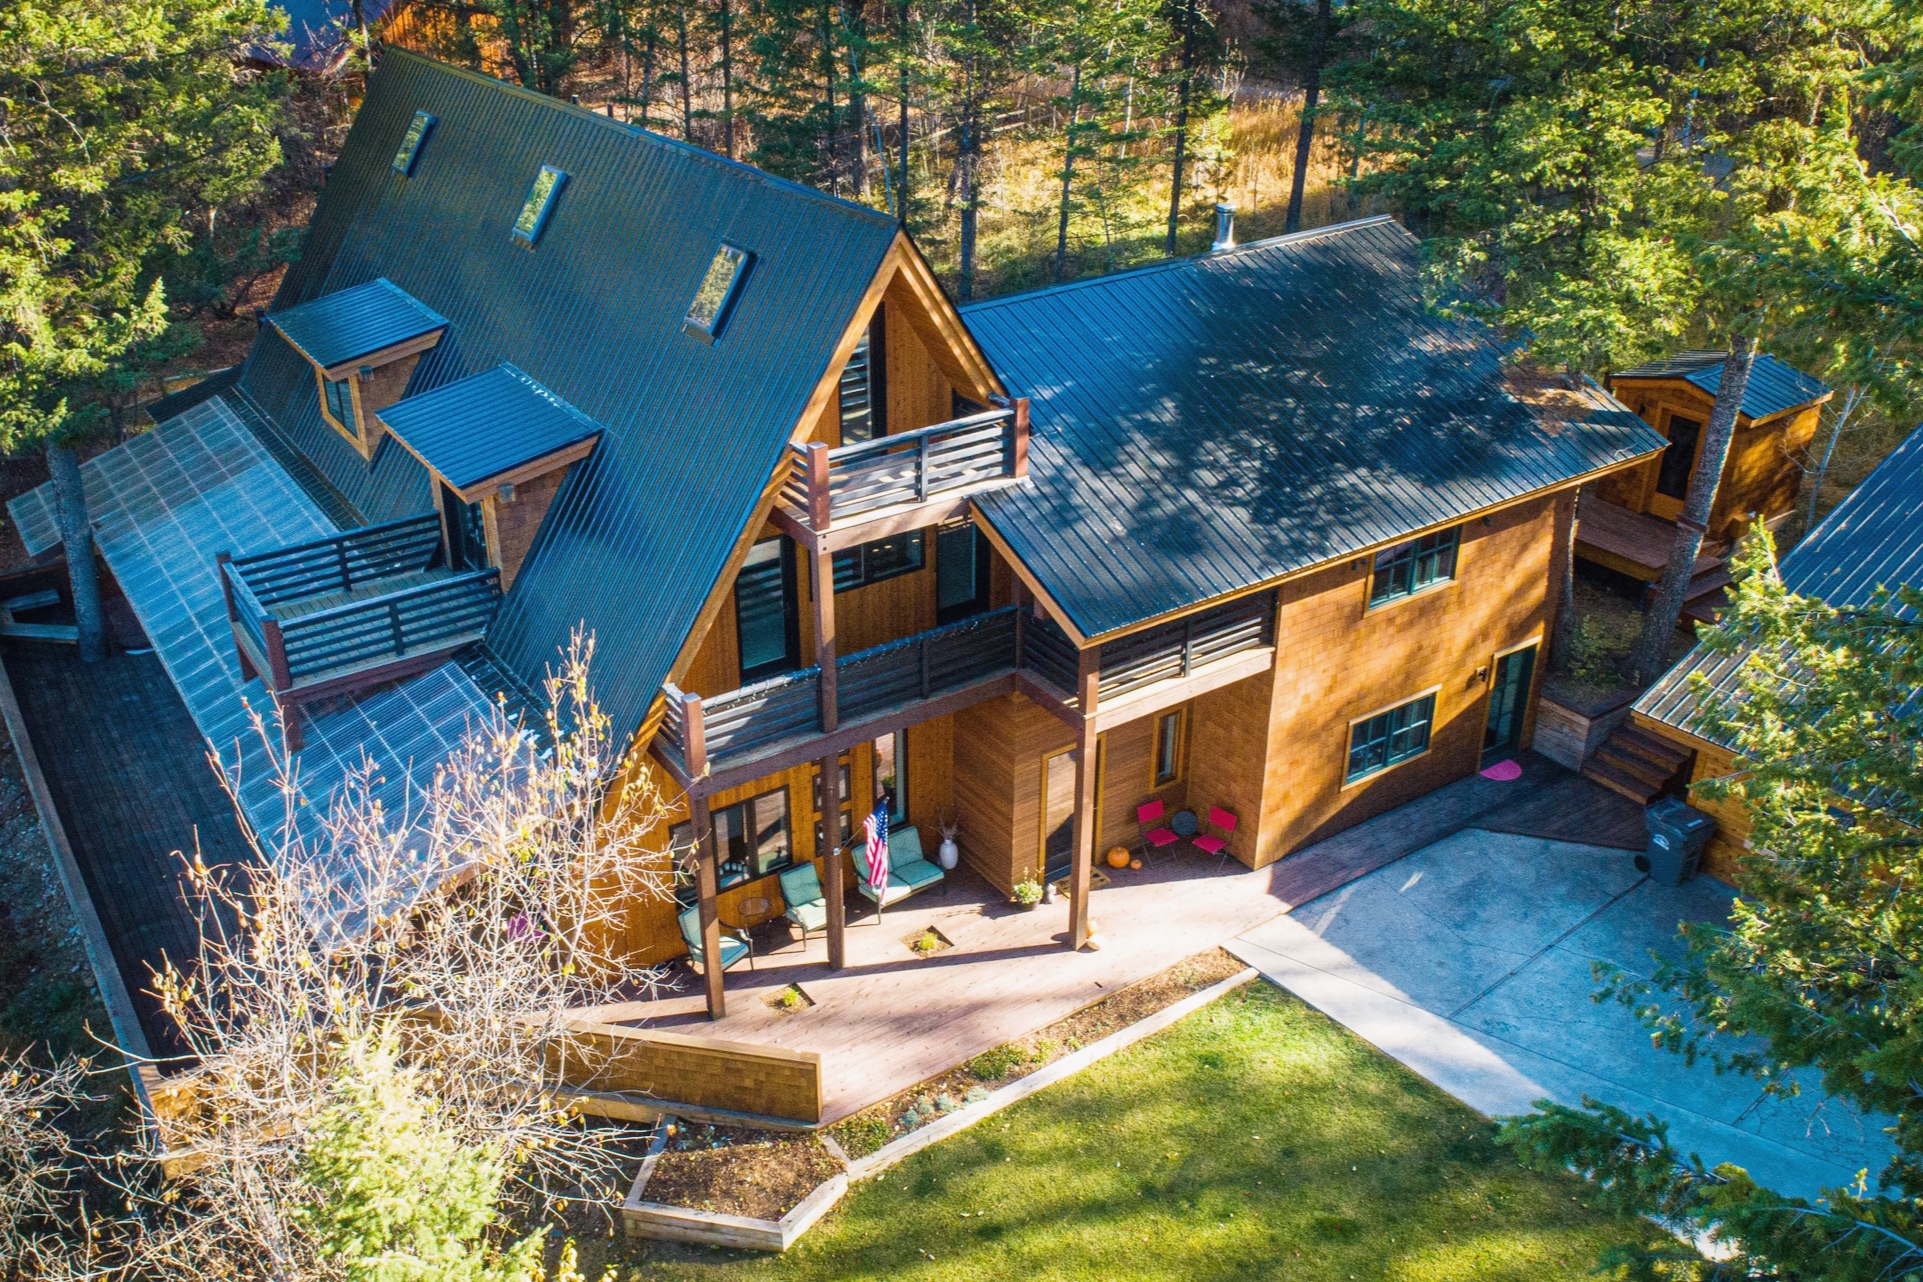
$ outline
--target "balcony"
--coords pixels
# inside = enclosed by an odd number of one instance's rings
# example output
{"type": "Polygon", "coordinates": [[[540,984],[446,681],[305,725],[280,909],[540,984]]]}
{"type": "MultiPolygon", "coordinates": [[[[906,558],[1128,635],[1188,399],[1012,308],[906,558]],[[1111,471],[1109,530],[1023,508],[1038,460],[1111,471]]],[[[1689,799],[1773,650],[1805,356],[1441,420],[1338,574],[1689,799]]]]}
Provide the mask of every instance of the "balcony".
{"type": "MultiPolygon", "coordinates": [[[[433,514],[358,529],[336,536],[244,557],[219,557],[228,614],[246,676],[259,675],[283,709],[426,670],[463,646],[482,639],[501,599],[498,569],[458,573],[443,564],[441,520],[433,514]]],[[[298,717],[285,715],[289,748],[299,747],[298,717]]]]}
{"type": "Polygon", "coordinates": [[[968,495],[1024,477],[1028,439],[1027,401],[920,429],[831,449],[819,443],[790,446],[790,472],[780,495],[779,514],[799,539],[838,548],[879,535],[935,523],[959,512],[968,495]]]}
{"type": "MultiPolygon", "coordinates": [[[[852,742],[953,711],[1018,688],[1070,717],[1078,717],[1079,649],[1056,624],[1021,607],[1009,606],[841,658],[836,665],[836,737],[852,742]]],[[[1100,646],[1096,725],[1099,730],[1265,669],[1273,661],[1275,601],[1273,592],[1251,596],[1100,646]]],[[[731,786],[819,754],[822,748],[820,669],[811,666],[707,699],[665,685],[666,711],[655,747],[684,779],[712,773],[711,787],[731,786]]]]}

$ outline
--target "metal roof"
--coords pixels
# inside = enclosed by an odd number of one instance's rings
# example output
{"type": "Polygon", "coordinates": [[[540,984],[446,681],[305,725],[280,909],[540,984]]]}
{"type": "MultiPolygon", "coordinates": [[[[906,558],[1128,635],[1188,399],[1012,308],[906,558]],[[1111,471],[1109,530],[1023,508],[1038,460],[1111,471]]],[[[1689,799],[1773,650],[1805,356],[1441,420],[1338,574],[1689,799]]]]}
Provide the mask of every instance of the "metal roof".
{"type": "MultiPolygon", "coordinates": [[[[420,394],[509,361],[606,428],[600,444],[563,485],[489,635],[489,645],[507,668],[536,689],[578,625],[596,633],[596,691],[622,736],[635,731],[744,530],[801,414],[897,234],[893,219],[571,105],[392,48],[385,52],[316,209],[301,258],[283,279],[276,306],[285,309],[384,277],[450,320],[448,335],[422,358],[409,389],[420,394]],[[720,340],[685,333],[682,320],[722,240],[756,254],[756,267],[720,340]],[[570,175],[537,247],[524,248],[508,233],[541,164],[570,175]],[[438,118],[410,176],[395,174],[391,159],[418,109],[438,118]]],[[[369,522],[431,510],[430,474],[406,449],[382,448],[370,463],[321,418],[311,369],[271,333],[255,341],[241,385],[246,395],[369,522]]]]}
{"type": "Polygon", "coordinates": [[[360,19],[373,28],[392,6],[393,0],[360,0],[358,15],[353,0],[274,0],[273,6],[288,14],[288,28],[277,43],[285,47],[255,47],[252,52],[262,60],[307,71],[325,72],[335,69],[351,50],[350,34],[360,19]]]}
{"type": "Polygon", "coordinates": [[[1417,241],[1390,218],[1374,218],[972,306],[963,314],[1012,393],[1034,399],[1029,484],[979,499],[984,514],[1085,636],[1097,636],[1280,577],[1652,452],[1666,442],[1611,397],[1567,422],[1534,412],[1504,390],[1499,355],[1476,328],[1438,318],[1421,304],[1417,241]]]}
{"type": "MultiPolygon", "coordinates": [[[[1831,394],[1829,386],[1766,353],[1757,354],[1744,395],[1741,414],[1757,420],[1794,407],[1805,405],[1831,394]]],[[[1613,375],[1612,381],[1646,379],[1684,379],[1714,397],[1720,385],[1723,368],[1728,356],[1727,352],[1699,350],[1652,362],[1613,375]]]]}
{"type": "MultiPolygon", "coordinates": [[[[1832,606],[1863,606],[1872,600],[1878,588],[1923,584],[1923,523],[1916,518],[1923,509],[1923,427],[1907,436],[1806,538],[1782,558],[1779,571],[1786,587],[1801,595],[1817,598],[1832,606]]],[[[1690,687],[1691,675],[1700,671],[1709,681],[1713,701],[1736,692],[1740,670],[1748,655],[1746,648],[1721,656],[1699,644],[1636,701],[1636,712],[1701,737],[1709,737],[1693,724],[1701,705],[1690,687]]]]}
{"type": "Polygon", "coordinates": [[[410,449],[456,489],[464,489],[601,434],[602,427],[511,364],[505,362],[483,373],[404,399],[377,412],[380,420],[410,449]]]}
{"type": "Polygon", "coordinates": [[[383,277],[358,286],[339,290],[269,315],[267,321],[316,365],[332,367],[446,328],[447,320],[383,277]]]}

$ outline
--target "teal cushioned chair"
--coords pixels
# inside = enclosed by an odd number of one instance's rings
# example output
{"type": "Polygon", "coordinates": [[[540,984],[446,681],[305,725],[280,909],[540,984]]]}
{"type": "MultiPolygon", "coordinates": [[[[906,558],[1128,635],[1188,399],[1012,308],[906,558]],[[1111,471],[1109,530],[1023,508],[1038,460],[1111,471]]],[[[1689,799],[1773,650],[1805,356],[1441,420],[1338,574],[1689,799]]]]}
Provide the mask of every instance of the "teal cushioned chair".
{"type": "MultiPolygon", "coordinates": [[[[945,875],[939,867],[924,860],[918,830],[912,826],[892,832],[889,838],[890,875],[885,898],[880,904],[884,908],[943,881],[945,875]]],[[[868,867],[865,844],[857,840],[854,851],[860,893],[873,902],[877,896],[868,883],[868,867]]]]}
{"type": "MultiPolygon", "coordinates": [[[[721,968],[724,973],[744,959],[748,960],[753,970],[752,949],[745,932],[731,931],[723,926],[720,939],[721,968]]],[[[692,965],[701,968],[704,964],[699,908],[697,904],[684,910],[678,916],[680,928],[689,949],[689,959],[692,965]]]]}
{"type": "Polygon", "coordinates": [[[812,931],[825,930],[828,918],[825,895],[816,866],[811,862],[782,872],[779,876],[782,893],[787,906],[784,916],[801,928],[804,940],[812,931]]]}

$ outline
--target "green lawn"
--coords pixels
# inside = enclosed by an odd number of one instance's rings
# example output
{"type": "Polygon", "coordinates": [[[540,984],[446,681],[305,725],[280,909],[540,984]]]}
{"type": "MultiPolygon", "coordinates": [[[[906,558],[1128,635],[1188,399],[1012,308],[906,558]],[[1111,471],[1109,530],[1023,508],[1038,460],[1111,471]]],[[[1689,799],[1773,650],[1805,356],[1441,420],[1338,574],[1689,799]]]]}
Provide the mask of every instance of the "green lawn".
{"type": "Polygon", "coordinates": [[[944,1142],[851,1192],[835,1212],[779,1260],[641,1242],[626,1248],[646,1278],[945,1279],[1511,1279],[1594,1278],[1598,1255],[1608,1245],[1655,1238],[1653,1226],[1588,1208],[1582,1183],[1523,1171],[1493,1140],[1493,1127],[1294,998],[1258,981],[1171,1029],[944,1142]]]}

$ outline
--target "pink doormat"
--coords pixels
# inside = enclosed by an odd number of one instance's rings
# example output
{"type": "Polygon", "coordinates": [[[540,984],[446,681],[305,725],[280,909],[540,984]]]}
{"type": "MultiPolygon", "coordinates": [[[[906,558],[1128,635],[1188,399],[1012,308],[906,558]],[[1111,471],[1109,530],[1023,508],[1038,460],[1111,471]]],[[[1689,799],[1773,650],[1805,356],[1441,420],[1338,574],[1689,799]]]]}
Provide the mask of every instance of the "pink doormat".
{"type": "Polygon", "coordinates": [[[1494,781],[1504,782],[1519,779],[1523,771],[1519,763],[1513,760],[1505,760],[1480,771],[1481,777],[1494,781]]]}

